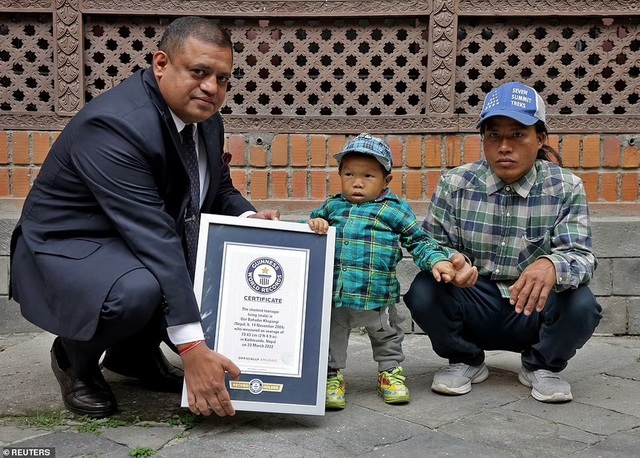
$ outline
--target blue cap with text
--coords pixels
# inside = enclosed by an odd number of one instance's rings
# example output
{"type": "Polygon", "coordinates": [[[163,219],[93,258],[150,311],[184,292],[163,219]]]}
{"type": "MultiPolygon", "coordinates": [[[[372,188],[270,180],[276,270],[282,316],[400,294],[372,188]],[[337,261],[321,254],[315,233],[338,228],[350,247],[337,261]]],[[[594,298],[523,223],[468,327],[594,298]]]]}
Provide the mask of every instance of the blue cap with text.
{"type": "Polygon", "coordinates": [[[498,87],[487,94],[483,106],[480,116],[480,120],[477,125],[478,128],[489,118],[497,116],[505,116],[513,119],[527,126],[533,125],[540,121],[546,123],[545,107],[544,102],[540,96],[533,88],[517,82],[510,82],[498,87]]]}

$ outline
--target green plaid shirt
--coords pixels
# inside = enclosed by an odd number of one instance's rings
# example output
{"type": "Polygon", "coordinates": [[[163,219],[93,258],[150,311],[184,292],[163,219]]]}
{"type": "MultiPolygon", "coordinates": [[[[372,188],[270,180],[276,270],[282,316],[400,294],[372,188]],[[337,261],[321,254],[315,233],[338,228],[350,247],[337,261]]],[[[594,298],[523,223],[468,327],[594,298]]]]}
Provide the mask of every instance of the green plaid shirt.
{"type": "Polygon", "coordinates": [[[423,224],[424,229],[443,245],[463,253],[470,257],[480,274],[495,281],[504,297],[509,297],[508,287],[516,281],[522,271],[541,256],[553,261],[557,275],[555,291],[563,291],[589,282],[596,267],[596,260],[591,250],[591,230],[587,201],[582,181],[570,172],[548,161],[537,160],[531,170],[515,184],[507,185],[492,172],[485,160],[458,167],[442,175],[433,196],[427,216],[423,224]]]}
{"type": "Polygon", "coordinates": [[[438,262],[448,259],[449,253],[429,237],[417,221],[416,217],[409,205],[388,190],[375,201],[366,203],[351,203],[340,194],[328,198],[321,207],[312,212],[311,218],[321,217],[328,221],[330,225],[336,228],[336,238],[333,291],[333,306],[362,310],[371,310],[397,303],[400,296],[400,287],[396,275],[396,267],[403,255],[400,244],[411,253],[416,264],[422,269],[431,270],[432,266],[438,262]]]}

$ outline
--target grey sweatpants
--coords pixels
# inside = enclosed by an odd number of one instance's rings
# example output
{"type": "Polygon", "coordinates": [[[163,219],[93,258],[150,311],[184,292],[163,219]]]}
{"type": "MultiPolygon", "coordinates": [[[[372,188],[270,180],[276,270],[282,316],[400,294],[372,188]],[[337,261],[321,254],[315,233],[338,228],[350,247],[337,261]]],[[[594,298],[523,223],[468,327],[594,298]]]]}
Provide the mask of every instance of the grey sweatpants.
{"type": "Polygon", "coordinates": [[[404,332],[398,324],[399,320],[397,313],[396,305],[373,310],[357,310],[346,308],[332,308],[330,334],[328,368],[333,369],[342,369],[346,367],[348,341],[352,329],[359,327],[365,327],[371,342],[374,360],[378,363],[378,371],[384,371],[396,367],[405,359],[402,350],[402,344],[404,336],[404,332]]]}

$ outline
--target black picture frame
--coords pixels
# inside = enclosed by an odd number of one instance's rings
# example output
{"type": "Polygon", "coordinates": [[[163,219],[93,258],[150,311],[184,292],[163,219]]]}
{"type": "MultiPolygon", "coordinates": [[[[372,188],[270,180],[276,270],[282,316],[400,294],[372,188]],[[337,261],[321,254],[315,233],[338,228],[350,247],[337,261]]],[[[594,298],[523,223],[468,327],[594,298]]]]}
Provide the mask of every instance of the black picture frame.
{"type": "MultiPolygon", "coordinates": [[[[194,283],[194,291],[200,307],[206,345],[228,357],[241,368],[242,374],[236,382],[227,375],[227,387],[236,410],[317,415],[324,415],[335,240],[335,228],[331,227],[326,235],[317,235],[304,223],[298,223],[204,214],[201,218],[198,253],[194,283]]],[[[181,405],[188,405],[185,388],[181,405]]]]}

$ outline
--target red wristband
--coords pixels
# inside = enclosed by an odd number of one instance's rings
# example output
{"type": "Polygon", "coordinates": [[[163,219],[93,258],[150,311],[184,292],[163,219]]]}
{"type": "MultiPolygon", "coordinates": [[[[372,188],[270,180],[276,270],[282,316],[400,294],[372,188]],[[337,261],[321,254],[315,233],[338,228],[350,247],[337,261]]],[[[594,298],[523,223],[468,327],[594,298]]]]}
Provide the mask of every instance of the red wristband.
{"type": "Polygon", "coordinates": [[[204,342],[201,340],[199,340],[191,343],[179,350],[178,354],[180,355],[178,356],[182,356],[189,351],[193,349],[202,343],[204,342]]]}

